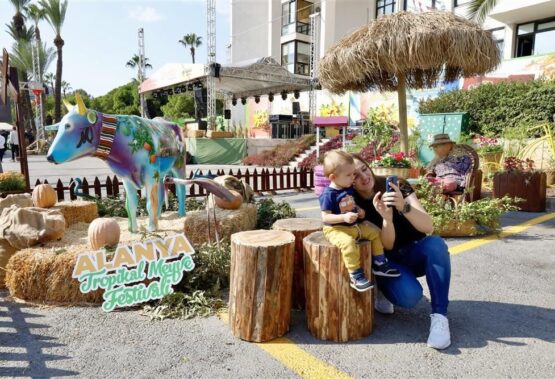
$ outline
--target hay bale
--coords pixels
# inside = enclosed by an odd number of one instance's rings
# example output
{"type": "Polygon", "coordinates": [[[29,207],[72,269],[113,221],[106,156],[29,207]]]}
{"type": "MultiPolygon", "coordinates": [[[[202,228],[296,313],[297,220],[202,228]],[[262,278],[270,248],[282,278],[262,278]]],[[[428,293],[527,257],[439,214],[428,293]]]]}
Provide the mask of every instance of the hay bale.
{"type": "Polygon", "coordinates": [[[78,253],[90,250],[89,245],[70,245],[66,247],[36,248],[23,249],[12,256],[7,265],[6,286],[13,297],[29,301],[51,303],[70,303],[74,304],[89,303],[102,303],[102,291],[98,290],[90,293],[84,294],[80,292],[78,281],[72,278],[72,274],[78,253]]]}
{"type": "Polygon", "coordinates": [[[225,210],[217,207],[209,209],[210,215],[210,224],[208,223],[207,210],[203,210],[187,212],[184,223],[184,230],[185,234],[191,243],[197,246],[208,241],[208,231],[210,227],[211,240],[215,241],[215,227],[213,215],[213,209],[215,209],[219,238],[230,240],[230,236],[234,233],[242,231],[253,230],[256,226],[257,209],[255,204],[249,204],[243,203],[240,209],[234,210],[225,210]]]}
{"type": "MultiPolygon", "coordinates": [[[[41,303],[61,303],[73,305],[85,303],[101,303],[103,291],[99,290],[86,294],[80,293],[78,280],[71,278],[76,261],[76,256],[80,253],[91,250],[88,244],[88,223],[80,222],[69,227],[61,240],[48,242],[44,246],[22,250],[13,255],[7,264],[6,285],[12,296],[23,300],[41,303]]],[[[177,212],[167,212],[162,214],[156,234],[165,237],[183,232],[183,218],[178,217],[177,212]]],[[[120,244],[155,238],[154,236],[128,232],[127,228],[128,222],[126,218],[115,218],[121,228],[120,244]]],[[[138,218],[140,223],[146,225],[147,216],[138,218]]]]}
{"type": "Polygon", "coordinates": [[[8,241],[4,239],[0,239],[0,289],[5,287],[5,277],[7,268],[6,268],[9,260],[18,250],[10,245],[8,241]]]}
{"type": "Polygon", "coordinates": [[[60,211],[63,215],[66,221],[66,228],[74,224],[81,222],[85,222],[89,223],[98,217],[98,211],[97,206],[95,202],[79,200],[73,201],[67,201],[59,202],[54,206],[49,209],[54,209],[60,211]]]}

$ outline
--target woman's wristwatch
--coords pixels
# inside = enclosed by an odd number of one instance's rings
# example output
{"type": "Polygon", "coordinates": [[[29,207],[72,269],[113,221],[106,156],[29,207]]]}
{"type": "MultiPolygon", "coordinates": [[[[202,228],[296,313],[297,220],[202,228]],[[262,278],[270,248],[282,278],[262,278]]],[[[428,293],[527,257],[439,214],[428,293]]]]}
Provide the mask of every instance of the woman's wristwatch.
{"type": "Polygon", "coordinates": [[[410,212],[412,208],[410,203],[405,201],[403,209],[398,213],[405,215],[403,214],[405,214],[410,212]]]}

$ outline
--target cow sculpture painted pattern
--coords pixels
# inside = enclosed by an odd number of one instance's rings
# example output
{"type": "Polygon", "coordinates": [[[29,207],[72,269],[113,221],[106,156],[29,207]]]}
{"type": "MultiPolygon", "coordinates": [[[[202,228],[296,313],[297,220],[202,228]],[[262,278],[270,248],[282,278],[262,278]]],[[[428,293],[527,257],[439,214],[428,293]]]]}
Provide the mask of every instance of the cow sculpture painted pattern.
{"type": "MultiPolygon", "coordinates": [[[[180,128],[176,125],[162,120],[149,120],[137,116],[119,115],[108,115],[92,110],[88,110],[79,94],[76,94],[76,106],[64,102],[69,111],[60,121],[57,134],[48,152],[47,161],[57,164],[72,161],[83,157],[94,156],[104,160],[115,174],[122,178],[126,194],[126,208],[128,215],[129,231],[138,232],[136,212],[138,203],[137,191],[145,187],[147,196],[148,230],[153,231],[157,229],[165,194],[164,179],[166,175],[181,179],[185,179],[185,147],[180,128]]],[[[178,213],[180,217],[185,216],[185,208],[186,186],[176,186],[177,196],[179,204],[178,213]]]]}

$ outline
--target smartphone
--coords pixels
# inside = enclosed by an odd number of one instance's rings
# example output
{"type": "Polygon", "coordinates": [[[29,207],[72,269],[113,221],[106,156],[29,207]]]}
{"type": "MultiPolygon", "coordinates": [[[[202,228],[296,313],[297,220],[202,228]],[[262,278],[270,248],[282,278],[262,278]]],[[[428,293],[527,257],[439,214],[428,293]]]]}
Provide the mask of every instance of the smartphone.
{"type": "Polygon", "coordinates": [[[397,186],[398,186],[398,177],[395,175],[390,175],[392,176],[387,176],[386,181],[386,192],[394,192],[394,190],[390,185],[391,182],[397,186]]]}
{"type": "MultiPolygon", "coordinates": [[[[393,184],[398,185],[398,177],[395,175],[390,175],[392,176],[387,176],[386,181],[386,192],[394,192],[394,190],[390,185],[391,183],[395,183],[393,184]]],[[[388,207],[392,207],[392,205],[388,205],[388,207]]]]}

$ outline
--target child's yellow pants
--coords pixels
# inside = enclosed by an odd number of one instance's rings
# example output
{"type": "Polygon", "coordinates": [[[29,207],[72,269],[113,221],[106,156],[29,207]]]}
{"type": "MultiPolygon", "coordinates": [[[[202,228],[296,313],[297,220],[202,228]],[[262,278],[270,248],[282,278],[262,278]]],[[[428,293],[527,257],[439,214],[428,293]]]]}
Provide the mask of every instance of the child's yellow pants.
{"type": "Polygon", "coordinates": [[[327,240],[334,245],[338,247],[341,251],[344,263],[350,273],[362,267],[360,260],[360,250],[356,240],[371,240],[372,256],[378,256],[383,254],[383,246],[380,239],[380,232],[366,223],[362,223],[352,226],[341,225],[327,226],[323,226],[323,232],[327,240]]]}

